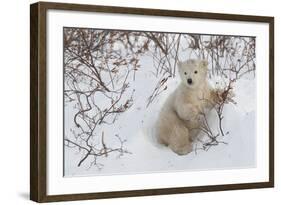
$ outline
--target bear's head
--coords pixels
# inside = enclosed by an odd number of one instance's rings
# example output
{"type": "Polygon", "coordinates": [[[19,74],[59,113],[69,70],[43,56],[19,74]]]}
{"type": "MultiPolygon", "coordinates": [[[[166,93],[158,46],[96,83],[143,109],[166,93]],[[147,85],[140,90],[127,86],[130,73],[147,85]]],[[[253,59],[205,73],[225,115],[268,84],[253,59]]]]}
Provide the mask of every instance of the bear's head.
{"type": "Polygon", "coordinates": [[[178,66],[179,74],[184,85],[188,87],[189,88],[198,88],[199,86],[204,84],[206,80],[208,68],[208,62],[205,60],[199,60],[192,59],[182,62],[178,62],[178,66]]]}

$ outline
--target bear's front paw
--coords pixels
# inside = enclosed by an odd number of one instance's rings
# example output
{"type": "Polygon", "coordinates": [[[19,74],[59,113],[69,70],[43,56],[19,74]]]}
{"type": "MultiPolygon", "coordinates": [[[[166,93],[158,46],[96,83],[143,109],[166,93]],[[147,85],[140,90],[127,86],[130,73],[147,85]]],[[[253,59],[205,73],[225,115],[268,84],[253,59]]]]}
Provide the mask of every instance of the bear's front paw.
{"type": "Polygon", "coordinates": [[[171,146],[172,149],[176,154],[181,155],[186,155],[193,151],[193,146],[190,144],[185,144],[187,145],[177,147],[173,147],[173,149],[171,146]]]}
{"type": "Polygon", "coordinates": [[[185,120],[193,120],[197,119],[199,113],[198,109],[192,106],[186,106],[184,111],[185,113],[185,120]]]}

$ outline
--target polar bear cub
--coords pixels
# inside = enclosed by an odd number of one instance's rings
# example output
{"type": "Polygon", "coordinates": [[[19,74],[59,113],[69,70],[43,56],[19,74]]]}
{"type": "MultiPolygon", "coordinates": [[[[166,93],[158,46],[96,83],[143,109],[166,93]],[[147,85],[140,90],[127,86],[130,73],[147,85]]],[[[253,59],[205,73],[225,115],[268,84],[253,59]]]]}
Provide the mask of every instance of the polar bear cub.
{"type": "Polygon", "coordinates": [[[184,62],[178,62],[178,69],[181,80],[180,84],[176,89],[168,98],[161,109],[156,125],[156,135],[158,142],[167,146],[179,155],[185,155],[192,151],[192,142],[197,136],[200,130],[200,114],[208,112],[215,104],[216,92],[212,89],[207,80],[208,62],[205,60],[199,60],[191,59],[184,62]]]}

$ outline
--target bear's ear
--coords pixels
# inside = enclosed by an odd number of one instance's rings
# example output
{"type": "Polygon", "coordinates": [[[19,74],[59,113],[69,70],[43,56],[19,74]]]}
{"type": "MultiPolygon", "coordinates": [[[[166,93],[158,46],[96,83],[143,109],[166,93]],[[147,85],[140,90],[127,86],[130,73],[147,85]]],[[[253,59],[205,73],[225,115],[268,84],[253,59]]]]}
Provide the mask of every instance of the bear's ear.
{"type": "Polygon", "coordinates": [[[206,60],[201,60],[200,65],[201,66],[205,68],[207,68],[208,65],[208,61],[206,60]]]}

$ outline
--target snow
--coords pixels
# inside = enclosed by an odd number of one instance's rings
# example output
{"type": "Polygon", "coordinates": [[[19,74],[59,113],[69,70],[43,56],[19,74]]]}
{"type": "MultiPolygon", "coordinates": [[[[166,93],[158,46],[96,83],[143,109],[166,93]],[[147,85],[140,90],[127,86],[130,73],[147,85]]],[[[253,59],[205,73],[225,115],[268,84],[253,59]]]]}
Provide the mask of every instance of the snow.
{"type": "MultiPolygon", "coordinates": [[[[187,155],[181,156],[177,155],[168,148],[157,143],[154,137],[154,127],[159,111],[165,100],[169,95],[175,89],[179,83],[179,77],[169,78],[167,85],[168,88],[147,107],[147,99],[152,92],[158,80],[150,70],[153,65],[151,58],[147,55],[140,58],[141,67],[137,72],[136,78],[130,88],[135,90],[134,97],[134,102],[131,108],[126,112],[121,114],[113,125],[102,125],[96,130],[96,134],[104,131],[105,141],[113,146],[118,144],[119,140],[111,140],[111,136],[117,135],[126,140],[124,146],[130,153],[121,156],[117,153],[113,153],[106,157],[98,157],[98,166],[91,164],[92,158],[88,157],[80,167],[76,166],[83,156],[77,148],[71,148],[65,147],[65,161],[64,174],[66,177],[79,176],[102,175],[123,174],[149,173],[154,172],[168,172],[198,170],[227,169],[247,168],[256,166],[256,107],[256,80],[251,77],[245,76],[234,84],[235,101],[238,105],[229,104],[225,106],[223,124],[224,129],[230,133],[220,140],[222,140],[227,143],[212,147],[208,151],[198,150],[187,155]]],[[[65,135],[71,136],[71,129],[75,127],[72,119],[75,112],[69,103],[65,108],[65,135]]],[[[216,116],[216,112],[211,112],[209,118],[212,122],[211,127],[217,130],[216,116]]]]}

